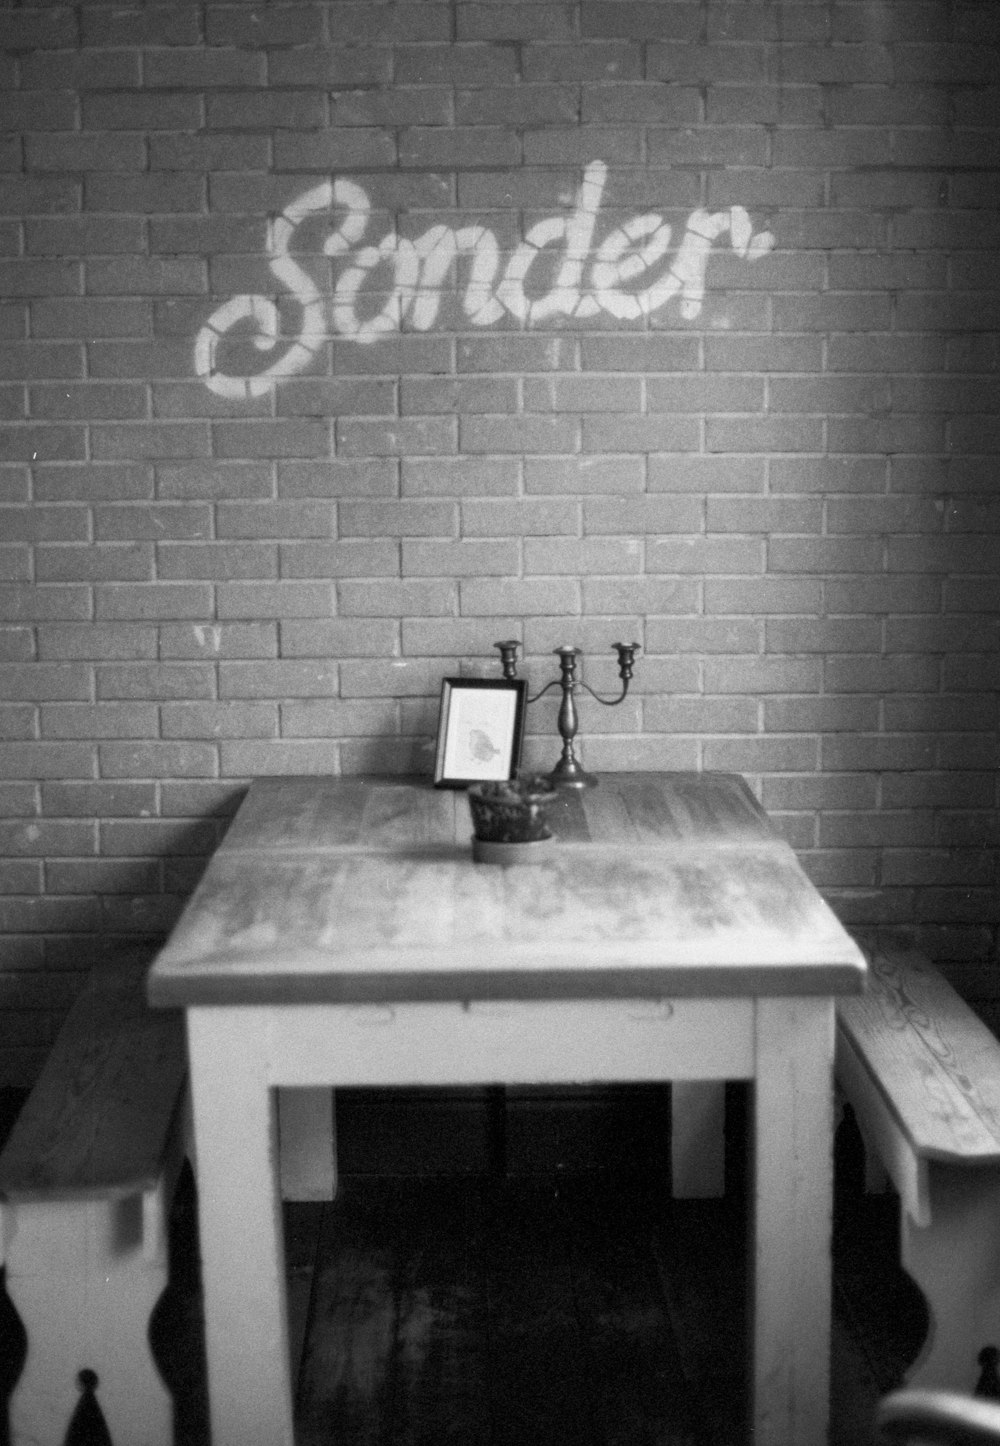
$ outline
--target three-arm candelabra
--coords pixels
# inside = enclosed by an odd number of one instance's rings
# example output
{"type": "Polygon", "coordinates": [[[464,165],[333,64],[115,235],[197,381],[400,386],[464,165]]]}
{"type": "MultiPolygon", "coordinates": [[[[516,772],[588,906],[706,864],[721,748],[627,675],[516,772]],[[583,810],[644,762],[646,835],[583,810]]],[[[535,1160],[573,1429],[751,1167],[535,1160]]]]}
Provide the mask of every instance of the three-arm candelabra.
{"type": "MultiPolygon", "coordinates": [[[[578,729],[578,715],[574,696],[581,687],[603,706],[614,706],[622,702],[627,695],[636,653],[641,646],[637,643],[628,644],[616,643],[612,647],[617,651],[622,690],[618,696],[610,699],[601,697],[594,689],[577,677],[576,669],[581,650],[570,646],[563,646],[554,650],[559,659],[560,674],[526,702],[530,704],[537,701],[552,688],[558,685],[562,691],[557,723],[562,742],[561,756],[548,776],[554,786],[579,788],[597,785],[597,778],[583,769],[575,754],[574,742],[578,729]]],[[[516,639],[494,644],[499,649],[504,678],[517,678],[517,656],[519,644],[516,639]]]]}

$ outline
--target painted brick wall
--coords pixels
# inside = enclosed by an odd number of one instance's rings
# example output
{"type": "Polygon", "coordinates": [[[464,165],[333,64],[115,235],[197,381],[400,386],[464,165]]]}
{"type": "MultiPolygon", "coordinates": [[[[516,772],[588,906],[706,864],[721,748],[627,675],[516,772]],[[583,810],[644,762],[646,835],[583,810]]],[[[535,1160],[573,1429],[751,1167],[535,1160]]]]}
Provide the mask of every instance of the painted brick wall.
{"type": "MultiPolygon", "coordinates": [[[[497,672],[495,640],[520,638],[533,690],[554,674],[553,647],[580,644],[591,685],[614,688],[613,640],[642,643],[634,694],[618,710],[580,704],[589,767],[742,770],[847,922],[915,925],[933,955],[983,984],[997,955],[998,320],[1000,9],[982,0],[571,0],[4,4],[0,25],[0,1079],[29,1079],[63,1006],[102,942],[163,937],[252,775],[286,771],[429,770],[442,675],[497,672]]],[[[527,762],[554,762],[554,706],[532,709],[527,762]]]]}

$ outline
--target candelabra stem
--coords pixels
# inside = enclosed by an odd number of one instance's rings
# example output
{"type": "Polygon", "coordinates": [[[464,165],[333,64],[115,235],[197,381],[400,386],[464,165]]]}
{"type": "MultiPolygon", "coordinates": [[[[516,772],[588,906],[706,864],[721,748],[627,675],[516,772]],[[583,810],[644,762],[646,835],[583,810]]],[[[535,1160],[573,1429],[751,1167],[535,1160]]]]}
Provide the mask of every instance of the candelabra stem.
{"type": "Polygon", "coordinates": [[[559,787],[585,788],[595,786],[599,780],[584,770],[575,754],[574,742],[578,729],[578,716],[575,701],[576,679],[576,660],[580,650],[570,647],[563,647],[556,650],[560,661],[560,675],[559,682],[562,692],[557,724],[563,745],[560,758],[549,776],[552,783],[559,787]]]}

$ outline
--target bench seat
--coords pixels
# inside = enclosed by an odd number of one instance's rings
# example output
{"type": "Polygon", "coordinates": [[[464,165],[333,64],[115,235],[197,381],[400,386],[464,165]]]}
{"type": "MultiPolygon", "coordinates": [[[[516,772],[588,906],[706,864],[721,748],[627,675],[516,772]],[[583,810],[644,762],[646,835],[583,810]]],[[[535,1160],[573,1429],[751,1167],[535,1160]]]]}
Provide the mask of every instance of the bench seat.
{"type": "Polygon", "coordinates": [[[0,1155],[0,1193],[6,1287],[27,1334],[27,1357],[9,1404],[11,1446],[61,1446],[83,1388],[97,1400],[115,1446],[169,1446],[173,1439],[173,1404],[151,1356],[148,1339],[150,1316],[167,1283],[167,1236],[171,1197],[186,1149],[186,1049],[181,1012],[148,1009],[145,1002],[145,965],[131,961],[97,968],[67,1016],[54,1045],[0,1155]]]}
{"type": "Polygon", "coordinates": [[[1000,1042],[927,958],[912,948],[889,946],[869,948],[870,978],[865,994],[840,999],[837,1006],[836,1072],[839,1087],[853,1108],[867,1150],[880,1160],[900,1196],[901,1261],[927,1300],[931,1326],[923,1350],[907,1374],[907,1384],[972,1392],[978,1378],[980,1350],[1000,1341],[1000,1042]]]}

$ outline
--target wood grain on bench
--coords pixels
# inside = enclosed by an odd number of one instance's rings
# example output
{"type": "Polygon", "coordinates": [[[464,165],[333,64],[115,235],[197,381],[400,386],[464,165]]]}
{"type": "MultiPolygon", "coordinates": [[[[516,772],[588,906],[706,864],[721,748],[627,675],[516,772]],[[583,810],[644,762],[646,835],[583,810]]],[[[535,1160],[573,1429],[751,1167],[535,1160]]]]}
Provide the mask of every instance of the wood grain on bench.
{"type": "Polygon", "coordinates": [[[116,1198],[143,1192],[156,1186],[187,1073],[182,1012],[148,1009],[145,998],[146,967],[131,963],[98,968],[69,1012],[41,1074],[17,1120],[0,1158],[0,1197],[22,1201],[35,1199],[116,1198]]]}

